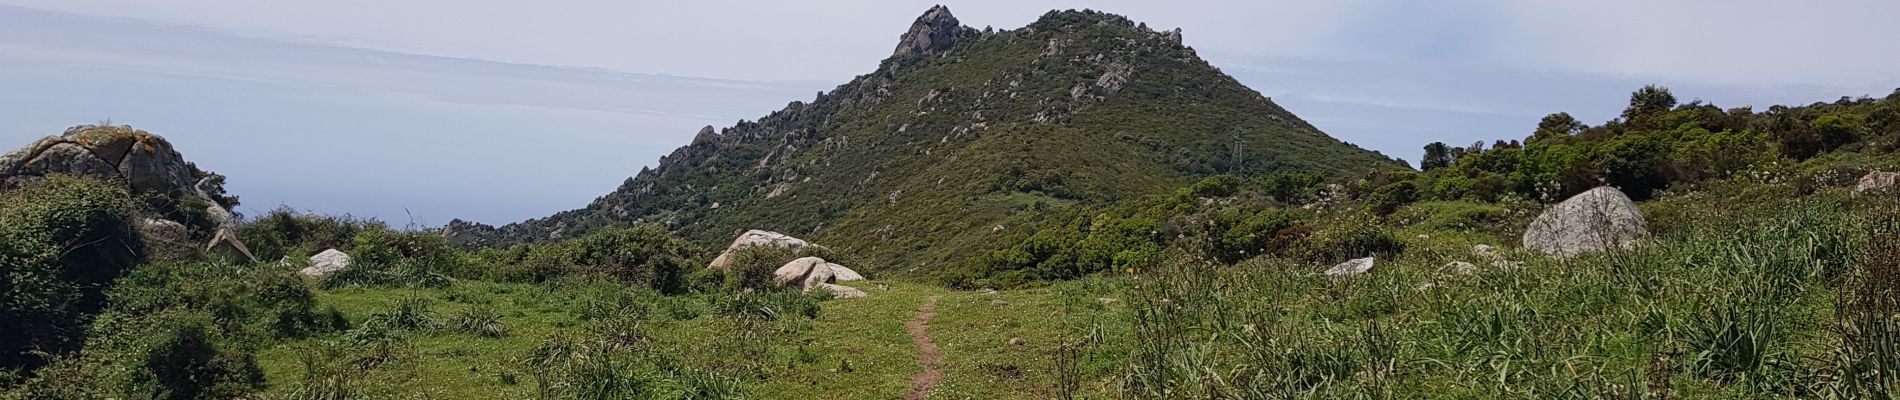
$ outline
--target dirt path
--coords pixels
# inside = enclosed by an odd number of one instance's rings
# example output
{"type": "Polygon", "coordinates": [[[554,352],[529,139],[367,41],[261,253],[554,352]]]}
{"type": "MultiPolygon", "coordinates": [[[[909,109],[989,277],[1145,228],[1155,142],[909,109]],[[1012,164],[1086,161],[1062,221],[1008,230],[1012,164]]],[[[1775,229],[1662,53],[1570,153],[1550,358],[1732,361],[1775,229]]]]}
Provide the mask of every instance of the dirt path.
{"type": "Polygon", "coordinates": [[[928,335],[926,331],[929,320],[935,315],[935,306],[941,296],[931,296],[923,303],[914,319],[908,321],[905,325],[906,330],[911,334],[913,341],[918,348],[918,362],[924,369],[910,378],[910,390],[903,396],[904,400],[922,400],[941,379],[941,371],[939,367],[939,361],[944,356],[928,335]]]}

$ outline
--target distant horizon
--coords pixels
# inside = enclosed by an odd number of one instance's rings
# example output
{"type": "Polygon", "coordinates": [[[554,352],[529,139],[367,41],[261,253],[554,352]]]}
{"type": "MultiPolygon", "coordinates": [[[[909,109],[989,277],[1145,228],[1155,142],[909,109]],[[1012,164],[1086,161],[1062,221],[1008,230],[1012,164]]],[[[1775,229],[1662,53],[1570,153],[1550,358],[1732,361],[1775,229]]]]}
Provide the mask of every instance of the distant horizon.
{"type": "MultiPolygon", "coordinates": [[[[254,216],[279,206],[381,219],[395,225],[439,226],[455,218],[500,225],[581,207],[690,139],[700,126],[729,127],[734,121],[752,120],[872,70],[923,5],[865,5],[883,17],[811,33],[815,37],[858,37],[838,49],[765,30],[749,34],[773,48],[739,47],[697,49],[719,60],[752,50],[766,51],[764,58],[806,51],[821,54],[707,68],[704,76],[679,74],[681,67],[656,64],[644,73],[608,62],[588,64],[577,58],[550,57],[543,63],[466,49],[365,45],[357,40],[324,40],[299,31],[269,32],[186,10],[143,19],[69,5],[32,1],[0,1],[26,7],[0,5],[0,86],[12,88],[0,95],[0,146],[11,149],[72,126],[109,120],[167,136],[191,162],[230,177],[229,189],[245,201],[240,211],[254,216]],[[805,71],[736,73],[734,67],[805,71]],[[902,18],[882,10],[915,9],[902,18]]],[[[1808,104],[1845,97],[1884,96],[1900,86],[1896,78],[1844,84],[1836,79],[1775,75],[1769,65],[1760,83],[1740,83],[1720,72],[1700,81],[1666,73],[1560,70],[1507,62],[1464,62],[1483,52],[1462,41],[1481,34],[1467,32],[1411,43],[1380,43],[1404,32],[1334,34],[1366,45],[1365,54],[1282,54],[1233,44],[1236,27],[1219,18],[1198,26],[1178,12],[1163,10],[1155,18],[1184,24],[1185,40],[1214,65],[1336,138],[1416,164],[1422,145],[1437,141],[1456,144],[1525,137],[1543,114],[1567,111],[1592,126],[1614,118],[1635,88],[1652,83],[1671,87],[1684,102],[1698,99],[1724,107],[1808,104]]],[[[1030,10],[1029,6],[948,6],[968,25],[981,29],[999,9],[1030,10]]],[[[1851,68],[1900,73],[1893,60],[1874,60],[1851,68]]],[[[1043,11],[1023,11],[1008,20],[1033,19],[1043,11]]],[[[1863,52],[1879,52],[1891,43],[1869,44],[1863,52]]],[[[1723,69],[1722,58],[1712,58],[1704,68],[1723,69]]],[[[1109,9],[1139,22],[1143,14],[1109,9]]],[[[693,42],[690,30],[668,38],[693,42]]],[[[1375,24],[1373,20],[1342,18],[1350,24],[1375,24]]],[[[1154,29],[1172,29],[1172,25],[1148,22],[1154,29]]],[[[716,35],[713,46],[734,39],[716,35]]]]}

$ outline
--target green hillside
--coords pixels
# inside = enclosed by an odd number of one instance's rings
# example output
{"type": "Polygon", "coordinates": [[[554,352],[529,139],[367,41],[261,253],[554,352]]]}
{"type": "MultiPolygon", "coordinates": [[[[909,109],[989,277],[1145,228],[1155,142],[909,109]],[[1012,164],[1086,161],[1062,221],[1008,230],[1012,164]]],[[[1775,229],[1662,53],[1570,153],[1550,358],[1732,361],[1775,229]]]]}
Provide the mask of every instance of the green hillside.
{"type": "Polygon", "coordinates": [[[1091,11],[1054,11],[1020,30],[978,31],[960,25],[941,7],[919,18],[896,54],[868,73],[808,102],[796,102],[757,121],[744,121],[714,133],[711,129],[583,209],[496,228],[456,221],[449,228],[458,242],[497,245],[571,237],[602,226],[657,222],[702,245],[722,245],[744,229],[766,229],[803,237],[853,255],[870,270],[929,270],[940,264],[966,262],[993,243],[1022,237],[1011,227],[1044,222],[1040,216],[1078,204],[1099,204],[1163,193],[1210,175],[1258,176],[1296,170],[1341,178],[1397,162],[1332,138],[1211,66],[1179,42],[1179,32],[1158,32],[1119,16],[1091,11]],[[939,37],[928,46],[911,51],[904,46],[927,34],[939,37]]]}

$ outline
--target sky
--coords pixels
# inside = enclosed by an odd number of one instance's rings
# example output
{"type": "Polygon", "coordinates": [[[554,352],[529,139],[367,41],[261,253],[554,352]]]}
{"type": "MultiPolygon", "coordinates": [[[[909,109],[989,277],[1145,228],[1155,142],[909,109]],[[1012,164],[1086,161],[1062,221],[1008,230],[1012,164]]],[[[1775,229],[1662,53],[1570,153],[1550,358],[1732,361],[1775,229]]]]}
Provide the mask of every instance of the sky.
{"type": "MultiPolygon", "coordinates": [[[[18,146],[78,123],[125,123],[165,136],[198,165],[225,174],[248,215],[279,207],[383,219],[397,225],[436,226],[456,217],[500,225],[582,206],[690,139],[700,127],[750,120],[871,71],[930,2],[875,0],[804,2],[565,0],[543,2],[442,0],[0,0],[0,147],[18,146]]],[[[1651,83],[1667,85],[1683,100],[1699,99],[1722,106],[1801,104],[1850,96],[1885,96],[1900,85],[1900,26],[1900,2],[1873,0],[1791,2],[1746,0],[1615,1],[1100,1],[986,0],[944,2],[966,26],[1014,29],[1053,9],[1088,8],[1122,14],[1158,29],[1183,28],[1185,41],[1213,64],[1334,136],[1393,157],[1416,159],[1421,146],[1434,140],[1455,143],[1523,137],[1544,114],[1565,110],[1592,124],[1615,117],[1634,88],[1651,83]]]]}

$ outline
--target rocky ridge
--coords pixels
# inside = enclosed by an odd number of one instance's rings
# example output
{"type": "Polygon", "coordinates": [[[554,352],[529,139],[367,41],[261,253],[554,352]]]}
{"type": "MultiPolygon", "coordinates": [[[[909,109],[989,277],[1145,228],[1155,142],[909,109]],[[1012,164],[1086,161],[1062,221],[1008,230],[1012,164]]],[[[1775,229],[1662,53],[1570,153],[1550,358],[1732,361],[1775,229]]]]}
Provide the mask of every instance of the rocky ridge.
{"type": "MultiPolygon", "coordinates": [[[[796,101],[757,120],[700,129],[690,141],[583,208],[498,227],[456,219],[443,229],[453,242],[480,247],[569,238],[603,226],[633,223],[659,223],[703,245],[716,245],[746,229],[759,228],[814,238],[841,248],[877,248],[870,261],[880,265],[912,244],[890,243],[891,238],[965,246],[1014,233],[1000,230],[963,238],[932,237],[963,230],[938,228],[928,232],[888,220],[924,203],[956,209],[981,206],[982,196],[1026,192],[1069,199],[1109,199],[1163,191],[1208,174],[1295,169],[1345,174],[1391,161],[1333,139],[1209,65],[1181,42],[1178,30],[1158,32],[1120,16],[1092,11],[1052,11],[1027,27],[1014,30],[978,30],[961,25],[946,7],[937,6],[912,22],[891,55],[879,67],[809,101],[796,101]],[[1235,156],[1238,141],[1247,141],[1248,157],[1235,156]]],[[[973,214],[954,222],[987,228],[998,224],[999,214],[973,214]]]]}

